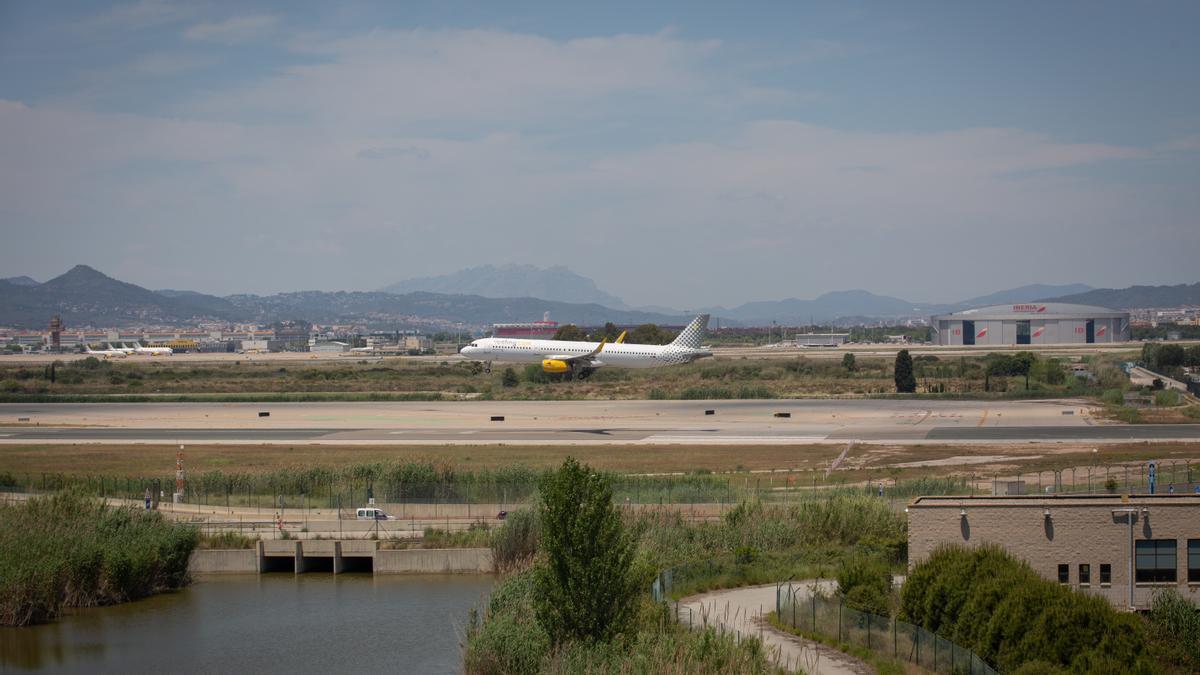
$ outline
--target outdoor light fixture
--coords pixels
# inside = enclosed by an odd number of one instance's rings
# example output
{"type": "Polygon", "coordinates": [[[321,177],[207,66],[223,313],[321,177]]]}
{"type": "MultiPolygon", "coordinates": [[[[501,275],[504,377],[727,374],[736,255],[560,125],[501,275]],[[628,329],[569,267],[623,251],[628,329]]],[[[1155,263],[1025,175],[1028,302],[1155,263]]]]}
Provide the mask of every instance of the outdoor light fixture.
{"type": "Polygon", "coordinates": [[[967,513],[964,508],[960,508],[960,517],[965,518],[966,518],[967,514],[967,513]]]}
{"type": "Polygon", "coordinates": [[[1044,508],[1044,518],[1048,520],[1052,519],[1051,513],[1049,509],[1050,508],[1044,508]]]}

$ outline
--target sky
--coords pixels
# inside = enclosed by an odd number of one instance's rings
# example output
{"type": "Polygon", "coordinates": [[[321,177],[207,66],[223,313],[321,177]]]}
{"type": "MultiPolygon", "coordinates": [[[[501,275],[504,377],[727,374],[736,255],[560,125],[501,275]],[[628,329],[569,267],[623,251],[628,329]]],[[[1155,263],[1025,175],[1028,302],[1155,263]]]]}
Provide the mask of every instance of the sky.
{"type": "Polygon", "coordinates": [[[485,264],[565,265],[633,305],[712,306],[860,288],[922,302],[952,301],[1029,283],[1087,283],[1101,287],[1200,282],[1200,39],[1200,2],[1053,2],[505,3],[485,2],[8,2],[0,3],[0,272],[46,280],[81,262],[138,285],[222,293],[376,289],[396,281],[485,264]]]}

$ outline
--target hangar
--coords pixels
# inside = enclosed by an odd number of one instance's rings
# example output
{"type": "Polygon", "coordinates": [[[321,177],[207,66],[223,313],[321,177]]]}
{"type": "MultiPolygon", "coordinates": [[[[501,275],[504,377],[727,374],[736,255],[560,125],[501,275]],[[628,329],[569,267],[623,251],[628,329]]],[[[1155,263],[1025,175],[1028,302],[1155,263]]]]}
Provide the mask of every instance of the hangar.
{"type": "Polygon", "coordinates": [[[984,307],[931,317],[935,341],[939,345],[965,345],[1080,344],[1124,342],[1130,339],[1129,313],[1093,306],[1058,303],[1031,303],[984,307]]]}

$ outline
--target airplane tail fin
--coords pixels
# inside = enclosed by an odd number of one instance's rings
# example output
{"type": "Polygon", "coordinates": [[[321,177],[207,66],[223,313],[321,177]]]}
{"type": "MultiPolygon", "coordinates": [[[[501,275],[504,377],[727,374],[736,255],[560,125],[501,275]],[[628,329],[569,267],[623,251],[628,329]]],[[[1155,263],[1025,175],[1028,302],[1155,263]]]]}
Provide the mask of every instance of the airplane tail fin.
{"type": "Polygon", "coordinates": [[[699,349],[705,333],[710,316],[709,314],[701,314],[694,319],[675,339],[671,344],[675,346],[683,347],[691,349],[699,349]]]}

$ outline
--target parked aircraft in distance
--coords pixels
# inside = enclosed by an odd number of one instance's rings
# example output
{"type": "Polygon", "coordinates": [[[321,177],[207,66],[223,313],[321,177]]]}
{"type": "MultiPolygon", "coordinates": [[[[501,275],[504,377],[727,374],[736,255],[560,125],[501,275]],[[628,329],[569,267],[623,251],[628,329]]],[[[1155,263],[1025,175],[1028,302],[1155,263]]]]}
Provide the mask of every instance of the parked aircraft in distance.
{"type": "Polygon", "coordinates": [[[138,354],[154,356],[168,356],[173,354],[173,349],[168,347],[145,347],[136,341],[133,348],[134,353],[138,354]]]}
{"type": "Polygon", "coordinates": [[[490,372],[491,362],[540,363],[544,371],[550,373],[568,373],[573,377],[586,378],[597,368],[607,366],[630,368],[653,368],[688,363],[713,354],[700,345],[710,316],[703,314],[695,318],[669,345],[632,344],[624,342],[624,332],[615,343],[511,339],[494,337],[478,339],[460,349],[461,355],[470,359],[485,362],[485,370],[490,372]]]}
{"type": "Polygon", "coordinates": [[[94,356],[107,359],[118,358],[124,358],[129,355],[124,352],[124,351],[113,349],[92,350],[90,346],[85,346],[85,353],[94,356]]]}

